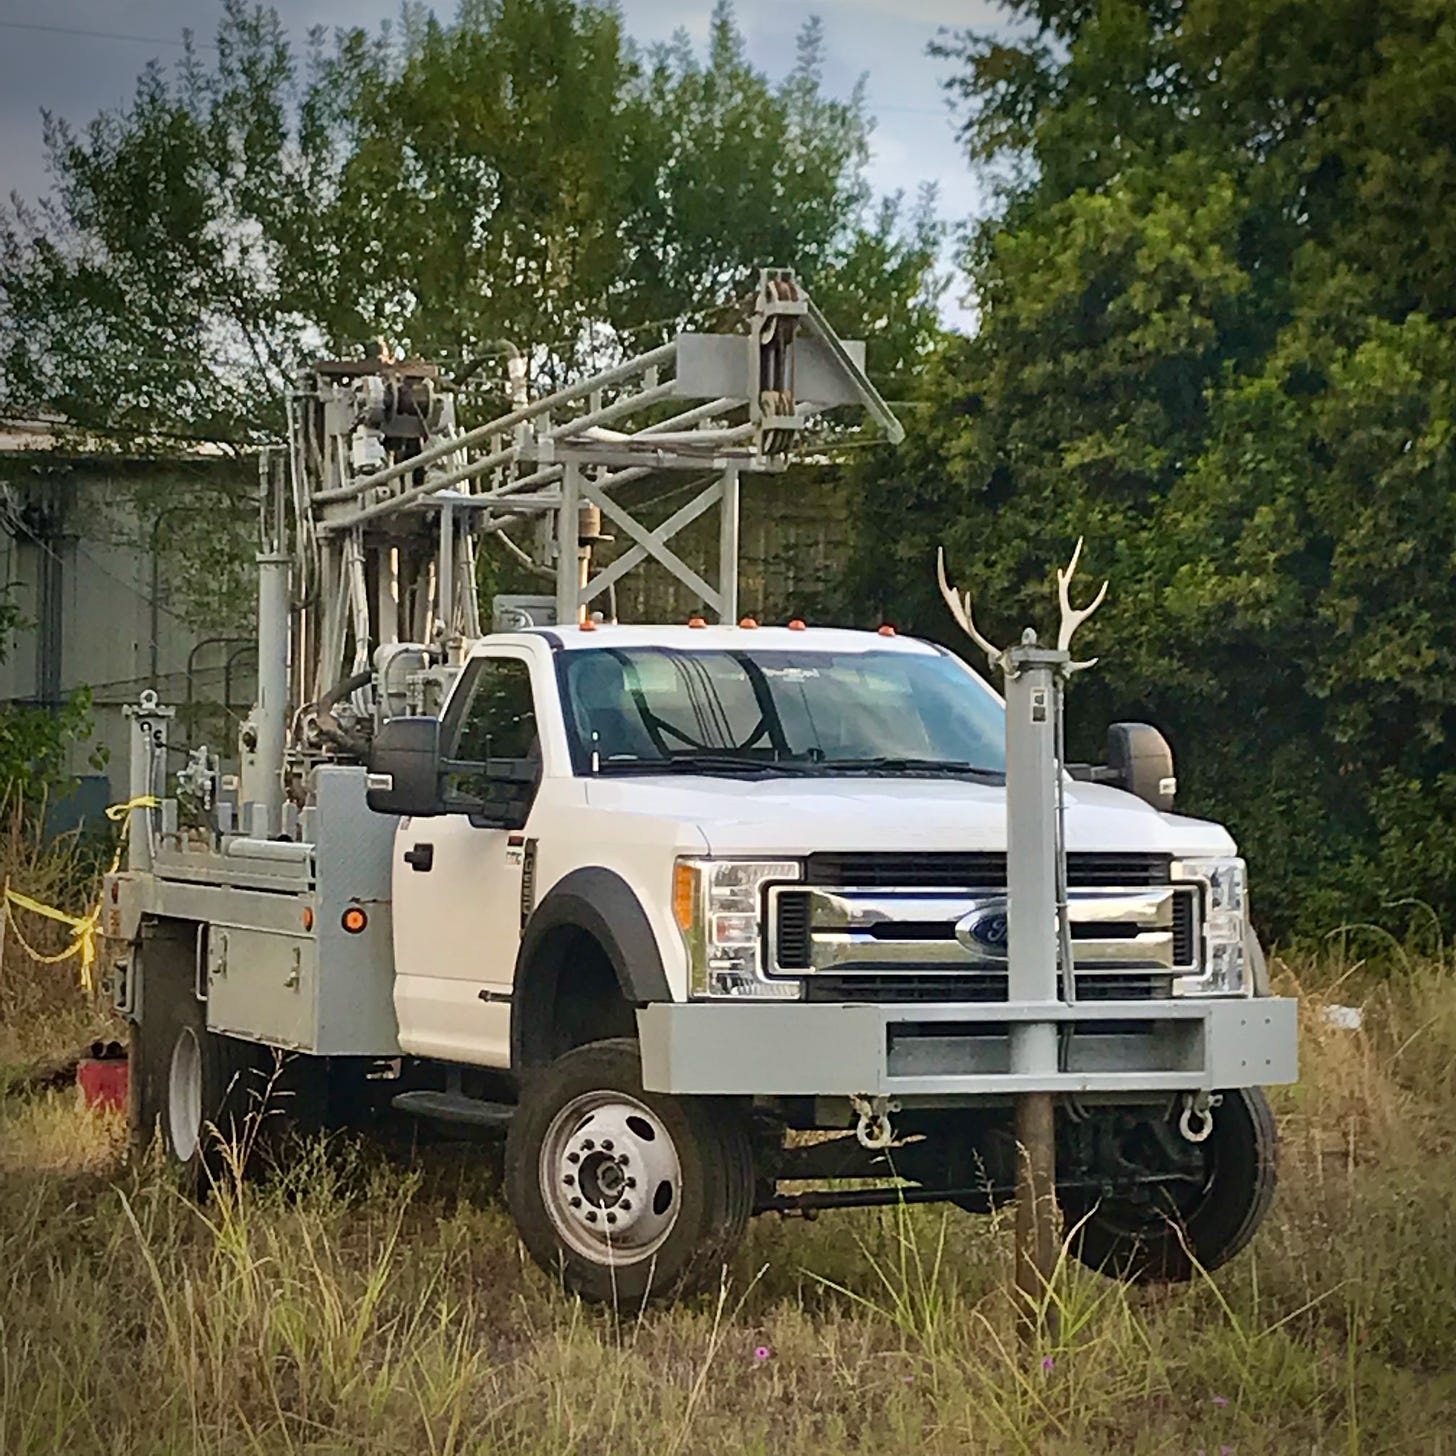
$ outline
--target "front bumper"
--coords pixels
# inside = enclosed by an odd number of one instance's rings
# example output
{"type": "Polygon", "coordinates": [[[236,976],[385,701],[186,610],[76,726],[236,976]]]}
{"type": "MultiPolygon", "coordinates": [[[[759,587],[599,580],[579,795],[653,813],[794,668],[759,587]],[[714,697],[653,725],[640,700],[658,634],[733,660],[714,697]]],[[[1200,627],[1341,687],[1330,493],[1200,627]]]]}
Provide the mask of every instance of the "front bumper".
{"type": "Polygon", "coordinates": [[[1000,1096],[1037,1091],[1074,1094],[1136,1094],[1208,1091],[1294,1082],[1297,1078],[1297,1001],[1257,996],[1238,1000],[1098,1002],[1064,1005],[972,1004],[654,1003],[637,1010],[645,1090],[696,1095],[827,1096],[862,1094],[934,1098],[1000,1096]],[[1011,1023],[1053,1021],[1063,1027],[1062,1070],[1028,1075],[1011,1071],[1011,1023]]]}

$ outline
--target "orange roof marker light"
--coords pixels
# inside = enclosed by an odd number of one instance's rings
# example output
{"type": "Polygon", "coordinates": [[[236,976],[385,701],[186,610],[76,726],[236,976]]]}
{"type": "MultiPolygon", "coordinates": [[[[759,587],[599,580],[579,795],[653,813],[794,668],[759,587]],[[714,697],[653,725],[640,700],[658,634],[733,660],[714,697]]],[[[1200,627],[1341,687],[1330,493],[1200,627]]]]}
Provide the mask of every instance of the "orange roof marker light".
{"type": "Polygon", "coordinates": [[[593,631],[597,630],[599,624],[591,618],[587,617],[580,622],[579,626],[581,631],[593,631]]]}
{"type": "Polygon", "coordinates": [[[314,912],[312,907],[304,907],[302,914],[302,920],[305,931],[312,930],[314,923],[314,912]]]}
{"type": "Polygon", "coordinates": [[[738,626],[742,629],[749,630],[756,629],[759,625],[757,621],[751,617],[745,616],[739,621],[738,626]]]}
{"type": "Polygon", "coordinates": [[[787,624],[788,630],[801,631],[806,630],[806,622],[802,619],[797,617],[790,620],[787,624]]]}
{"type": "Polygon", "coordinates": [[[705,629],[707,624],[704,618],[700,616],[694,616],[689,618],[687,625],[691,629],[705,629]]]}
{"type": "Polygon", "coordinates": [[[892,624],[884,623],[878,629],[878,635],[885,637],[892,637],[897,635],[896,629],[892,624]]]}
{"type": "Polygon", "coordinates": [[[368,922],[366,913],[361,907],[351,906],[344,911],[341,919],[342,929],[351,934],[358,934],[366,928],[368,922]]]}

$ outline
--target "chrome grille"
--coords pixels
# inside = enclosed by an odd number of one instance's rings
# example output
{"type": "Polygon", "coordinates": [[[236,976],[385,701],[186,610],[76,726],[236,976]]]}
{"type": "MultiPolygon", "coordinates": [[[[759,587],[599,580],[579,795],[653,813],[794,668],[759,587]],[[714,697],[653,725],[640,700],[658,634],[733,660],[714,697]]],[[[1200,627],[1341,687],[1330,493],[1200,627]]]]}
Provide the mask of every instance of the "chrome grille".
{"type": "MultiPolygon", "coordinates": [[[[771,887],[767,963],[772,970],[811,977],[963,978],[973,973],[987,977],[992,999],[1003,999],[1007,968],[1007,893],[994,887],[794,886],[771,887]]],[[[1165,879],[1140,885],[1075,884],[1070,887],[1069,912],[1078,999],[1090,999],[1100,994],[1167,995],[1172,978],[1198,971],[1199,887],[1165,879]]],[[[1122,861],[1140,859],[1149,874],[1155,857],[1121,856],[1122,861]]],[[[965,984],[964,999],[975,999],[975,986],[965,984]]],[[[1109,855],[1099,868],[1109,874],[1109,855]]]]}

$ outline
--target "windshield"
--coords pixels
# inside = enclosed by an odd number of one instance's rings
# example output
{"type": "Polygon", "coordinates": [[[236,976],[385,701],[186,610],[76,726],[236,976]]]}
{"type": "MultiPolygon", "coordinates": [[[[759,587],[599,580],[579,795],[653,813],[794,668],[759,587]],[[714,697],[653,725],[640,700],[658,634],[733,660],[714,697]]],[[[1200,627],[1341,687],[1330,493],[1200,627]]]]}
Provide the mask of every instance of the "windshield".
{"type": "Polygon", "coordinates": [[[576,772],[691,772],[961,774],[999,777],[1004,771],[1003,709],[989,690],[953,657],[897,651],[864,652],[715,650],[691,651],[638,647],[566,651],[558,659],[576,772]]]}

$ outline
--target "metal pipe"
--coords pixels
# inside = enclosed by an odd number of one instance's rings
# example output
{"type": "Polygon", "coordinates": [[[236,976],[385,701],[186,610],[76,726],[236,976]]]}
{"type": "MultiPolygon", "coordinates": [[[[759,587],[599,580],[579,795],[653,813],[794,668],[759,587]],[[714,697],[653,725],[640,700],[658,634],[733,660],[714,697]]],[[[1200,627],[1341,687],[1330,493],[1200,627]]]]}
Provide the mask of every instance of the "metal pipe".
{"type": "Polygon", "coordinates": [[[283,797],[282,778],[288,719],[288,662],[291,558],[279,552],[259,556],[257,695],[252,724],[257,738],[251,752],[243,756],[240,802],[265,805],[270,825],[281,815],[283,797]]]}
{"type": "MultiPolygon", "coordinates": [[[[392,514],[416,500],[461,483],[516,458],[520,448],[512,445],[480,458],[442,476],[426,481],[341,519],[320,523],[320,532],[336,533],[382,515],[392,514]]],[[[673,387],[670,383],[643,390],[568,423],[551,429],[546,436],[550,439],[565,439],[589,423],[624,416],[672,395],[673,387]]],[[[513,480],[496,491],[483,494],[479,499],[490,500],[506,498],[524,487],[513,480]]],[[[372,478],[376,484],[387,471],[372,478]]]]}

